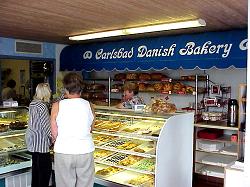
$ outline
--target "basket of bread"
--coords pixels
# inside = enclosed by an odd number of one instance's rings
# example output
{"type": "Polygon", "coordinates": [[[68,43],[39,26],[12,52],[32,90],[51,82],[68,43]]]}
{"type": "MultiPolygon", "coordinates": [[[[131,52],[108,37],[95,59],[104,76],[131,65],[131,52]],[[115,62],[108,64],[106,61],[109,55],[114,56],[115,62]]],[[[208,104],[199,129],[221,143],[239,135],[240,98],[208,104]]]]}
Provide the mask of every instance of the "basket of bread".
{"type": "Polygon", "coordinates": [[[151,108],[151,112],[156,113],[162,114],[171,113],[175,113],[177,109],[175,105],[176,104],[174,104],[162,99],[158,99],[154,100],[150,108],[151,108]]]}

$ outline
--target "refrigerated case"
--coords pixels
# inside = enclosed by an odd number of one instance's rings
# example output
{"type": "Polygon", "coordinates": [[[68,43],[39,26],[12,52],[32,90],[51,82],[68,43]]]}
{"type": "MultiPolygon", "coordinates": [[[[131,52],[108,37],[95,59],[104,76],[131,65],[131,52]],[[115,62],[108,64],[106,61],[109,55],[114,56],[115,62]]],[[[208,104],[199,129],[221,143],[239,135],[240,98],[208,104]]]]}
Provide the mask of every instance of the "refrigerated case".
{"type": "Polygon", "coordinates": [[[27,126],[28,114],[28,107],[16,107],[6,108],[0,107],[0,179],[4,178],[25,172],[29,170],[31,166],[31,159],[30,155],[26,152],[25,137],[25,130],[27,126]]]}
{"type": "Polygon", "coordinates": [[[103,107],[98,107],[96,110],[96,120],[93,132],[93,137],[96,149],[94,154],[95,160],[95,164],[96,178],[95,182],[105,186],[139,186],[172,187],[192,187],[193,145],[193,141],[194,113],[189,113],[179,112],[172,114],[159,115],[151,113],[140,113],[128,110],[127,111],[103,107]]]}

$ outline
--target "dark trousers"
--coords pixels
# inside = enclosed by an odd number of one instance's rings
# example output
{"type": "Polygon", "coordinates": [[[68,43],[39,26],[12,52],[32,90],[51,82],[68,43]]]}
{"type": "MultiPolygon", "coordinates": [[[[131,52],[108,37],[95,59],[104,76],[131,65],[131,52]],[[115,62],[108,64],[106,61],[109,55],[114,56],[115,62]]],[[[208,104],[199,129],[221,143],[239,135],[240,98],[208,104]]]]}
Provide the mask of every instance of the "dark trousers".
{"type": "Polygon", "coordinates": [[[49,153],[42,153],[34,152],[36,153],[32,153],[32,183],[31,187],[48,187],[52,169],[52,165],[51,158],[49,153]]]}

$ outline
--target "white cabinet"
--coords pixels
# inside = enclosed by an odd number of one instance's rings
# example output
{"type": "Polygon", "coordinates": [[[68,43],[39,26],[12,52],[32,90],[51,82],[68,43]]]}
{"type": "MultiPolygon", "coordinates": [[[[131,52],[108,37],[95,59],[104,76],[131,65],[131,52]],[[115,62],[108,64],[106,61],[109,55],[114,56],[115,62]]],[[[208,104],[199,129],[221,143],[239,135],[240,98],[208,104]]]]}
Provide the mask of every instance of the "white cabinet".
{"type": "Polygon", "coordinates": [[[96,181],[94,182],[107,186],[144,186],[167,187],[192,187],[193,145],[193,124],[194,118],[193,113],[184,113],[184,112],[172,114],[160,115],[145,113],[136,113],[130,110],[125,111],[102,107],[96,110],[96,122],[93,134],[96,150],[94,155],[96,167],[96,181]]]}
{"type": "Polygon", "coordinates": [[[224,187],[236,187],[234,186],[241,187],[248,187],[250,186],[250,182],[249,177],[245,171],[244,173],[244,163],[234,162],[225,168],[225,172],[224,187]]]}
{"type": "Polygon", "coordinates": [[[202,123],[195,124],[196,135],[195,158],[195,173],[211,176],[215,177],[224,178],[224,168],[232,162],[237,160],[239,155],[239,139],[231,139],[234,135],[238,136],[239,131],[239,127],[229,127],[226,122],[204,122],[202,123]],[[214,130],[222,135],[217,138],[202,138],[198,136],[199,131],[205,130],[206,129],[206,133],[210,131],[208,129],[214,130]]]}

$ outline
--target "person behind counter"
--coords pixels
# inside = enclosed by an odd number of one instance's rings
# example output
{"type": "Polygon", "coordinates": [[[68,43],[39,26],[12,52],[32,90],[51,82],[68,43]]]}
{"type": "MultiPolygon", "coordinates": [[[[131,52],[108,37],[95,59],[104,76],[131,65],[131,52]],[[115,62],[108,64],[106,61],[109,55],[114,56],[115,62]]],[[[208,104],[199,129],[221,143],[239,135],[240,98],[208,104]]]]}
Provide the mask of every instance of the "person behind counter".
{"type": "Polygon", "coordinates": [[[138,84],[130,82],[128,82],[124,84],[124,91],[123,95],[122,102],[117,105],[116,107],[119,108],[125,108],[129,109],[133,108],[134,105],[140,104],[144,104],[144,102],[138,95],[139,89],[138,84]]]}
{"type": "Polygon", "coordinates": [[[2,99],[3,101],[11,99],[14,100],[17,98],[16,89],[15,91],[16,81],[12,79],[7,82],[7,87],[2,90],[2,99]]]}
{"type": "Polygon", "coordinates": [[[48,187],[52,169],[52,164],[49,149],[51,142],[50,116],[49,113],[48,104],[50,99],[51,93],[49,85],[50,84],[44,83],[37,84],[35,96],[29,106],[29,116],[28,127],[26,133],[26,143],[28,151],[32,153],[32,182],[31,187],[48,187]]]}
{"type": "Polygon", "coordinates": [[[51,124],[52,136],[55,142],[54,147],[54,159],[56,186],[61,187],[93,187],[94,183],[94,156],[93,158],[94,145],[91,134],[95,116],[90,104],[88,101],[81,98],[81,94],[83,86],[83,81],[80,75],[72,72],[64,76],[63,83],[65,90],[65,98],[55,103],[52,105],[51,118],[51,124]]]}

